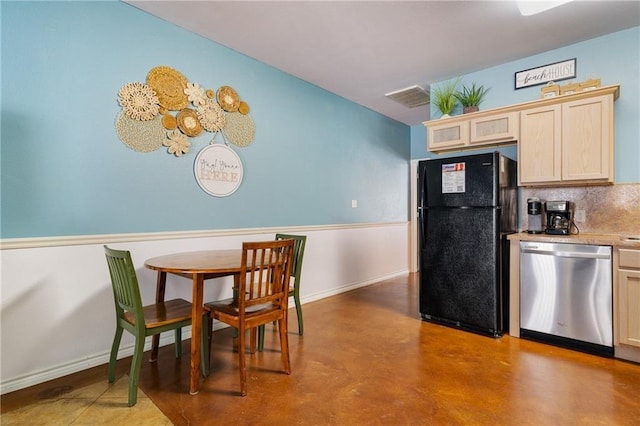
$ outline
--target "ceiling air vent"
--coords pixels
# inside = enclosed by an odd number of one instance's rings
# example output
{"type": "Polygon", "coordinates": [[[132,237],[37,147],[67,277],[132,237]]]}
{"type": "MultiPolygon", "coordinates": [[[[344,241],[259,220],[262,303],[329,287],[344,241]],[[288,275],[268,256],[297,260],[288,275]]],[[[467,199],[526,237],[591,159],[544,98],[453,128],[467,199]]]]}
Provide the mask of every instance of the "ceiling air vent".
{"type": "Polygon", "coordinates": [[[430,101],[430,95],[429,91],[417,85],[415,85],[410,87],[385,94],[386,97],[399,103],[409,108],[412,108],[428,104],[430,101]]]}

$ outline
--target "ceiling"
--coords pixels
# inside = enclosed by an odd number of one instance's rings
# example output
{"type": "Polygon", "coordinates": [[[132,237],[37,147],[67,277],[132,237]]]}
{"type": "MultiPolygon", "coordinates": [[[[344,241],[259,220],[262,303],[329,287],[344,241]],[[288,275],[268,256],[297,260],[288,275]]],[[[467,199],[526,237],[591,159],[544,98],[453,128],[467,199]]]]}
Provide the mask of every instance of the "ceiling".
{"type": "Polygon", "coordinates": [[[389,117],[409,125],[416,125],[430,118],[428,104],[410,109],[384,96],[388,93],[416,85],[427,88],[432,83],[472,72],[617,31],[640,25],[640,1],[575,1],[536,15],[523,17],[514,1],[213,1],[146,1],[125,0],[130,4],[151,14],[389,117]]]}

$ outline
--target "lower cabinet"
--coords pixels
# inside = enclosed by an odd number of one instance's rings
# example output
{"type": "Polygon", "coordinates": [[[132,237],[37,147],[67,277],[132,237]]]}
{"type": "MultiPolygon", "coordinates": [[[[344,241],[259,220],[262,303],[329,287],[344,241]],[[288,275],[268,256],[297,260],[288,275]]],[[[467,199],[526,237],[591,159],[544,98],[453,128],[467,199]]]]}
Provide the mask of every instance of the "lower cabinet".
{"type": "Polygon", "coordinates": [[[640,250],[626,249],[620,248],[619,253],[618,284],[618,331],[619,341],[621,344],[640,347],[640,250]]]}

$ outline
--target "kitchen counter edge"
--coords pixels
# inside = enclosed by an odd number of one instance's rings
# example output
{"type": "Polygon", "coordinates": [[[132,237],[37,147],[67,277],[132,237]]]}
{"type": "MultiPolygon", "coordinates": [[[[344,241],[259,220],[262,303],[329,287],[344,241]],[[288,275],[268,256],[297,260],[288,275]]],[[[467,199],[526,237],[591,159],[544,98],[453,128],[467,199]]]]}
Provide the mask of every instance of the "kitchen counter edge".
{"type": "Polygon", "coordinates": [[[640,240],[628,240],[625,235],[615,234],[605,234],[587,233],[571,235],[530,234],[526,232],[522,232],[507,235],[507,239],[511,241],[530,241],[554,243],[590,244],[599,245],[608,245],[623,248],[631,248],[640,249],[640,240]]]}

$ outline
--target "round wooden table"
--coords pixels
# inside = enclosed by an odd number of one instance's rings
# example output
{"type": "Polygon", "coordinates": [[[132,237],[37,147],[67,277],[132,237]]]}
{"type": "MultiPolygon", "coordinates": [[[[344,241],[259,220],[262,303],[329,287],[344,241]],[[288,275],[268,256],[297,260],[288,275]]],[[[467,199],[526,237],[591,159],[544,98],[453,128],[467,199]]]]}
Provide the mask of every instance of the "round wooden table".
{"type": "MultiPolygon", "coordinates": [[[[203,284],[205,280],[227,276],[234,276],[234,282],[238,279],[241,269],[242,253],[241,249],[211,250],[204,251],[182,252],[151,258],[145,261],[145,267],[158,271],[156,294],[156,302],[163,302],[165,295],[166,277],[168,273],[191,279],[192,283],[192,322],[190,372],[190,394],[194,395],[199,392],[200,382],[200,368],[201,340],[199,336],[202,332],[203,300],[203,284]]],[[[154,335],[152,345],[151,361],[156,360],[159,346],[159,335],[154,335]]]]}

